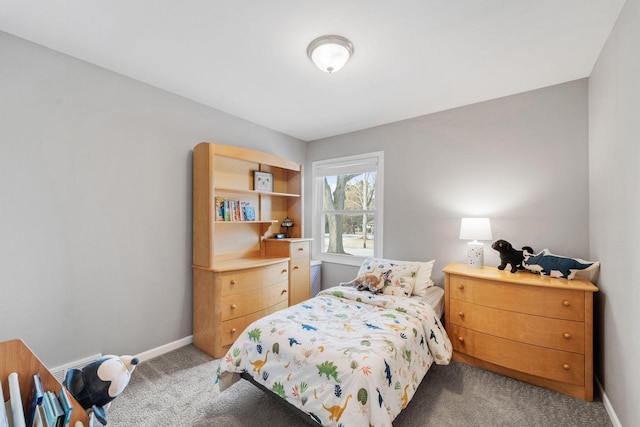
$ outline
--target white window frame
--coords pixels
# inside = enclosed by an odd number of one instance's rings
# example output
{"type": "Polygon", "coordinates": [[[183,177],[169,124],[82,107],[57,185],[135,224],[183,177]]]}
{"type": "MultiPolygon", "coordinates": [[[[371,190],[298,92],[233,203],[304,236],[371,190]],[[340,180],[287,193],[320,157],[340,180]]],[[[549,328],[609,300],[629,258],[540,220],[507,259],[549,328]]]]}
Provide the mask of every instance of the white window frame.
{"type": "MultiPolygon", "coordinates": [[[[373,257],[383,258],[383,212],[384,202],[383,193],[384,151],[368,153],[312,162],[312,254],[313,258],[328,262],[356,266],[361,265],[365,257],[355,255],[322,253],[322,245],[324,241],[324,229],[323,188],[324,176],[341,175],[352,173],[363,173],[369,171],[376,171],[375,198],[374,221],[375,239],[373,257]]],[[[358,211],[335,211],[339,214],[349,214],[358,213],[358,211]]]]}

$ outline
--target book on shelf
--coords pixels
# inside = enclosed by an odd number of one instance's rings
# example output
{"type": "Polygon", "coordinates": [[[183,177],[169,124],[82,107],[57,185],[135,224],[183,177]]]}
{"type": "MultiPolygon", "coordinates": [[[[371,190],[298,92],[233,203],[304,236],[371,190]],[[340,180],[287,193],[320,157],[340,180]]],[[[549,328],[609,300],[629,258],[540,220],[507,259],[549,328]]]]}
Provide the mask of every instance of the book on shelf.
{"type": "Polygon", "coordinates": [[[9,421],[7,415],[7,411],[5,405],[5,401],[2,389],[2,387],[0,384],[0,404],[1,402],[0,409],[0,427],[9,427],[9,421]]]}
{"type": "Polygon", "coordinates": [[[8,375],[8,382],[9,386],[11,415],[13,421],[13,427],[26,427],[26,425],[23,407],[18,375],[15,371],[8,375]]]}
{"type": "Polygon", "coordinates": [[[215,197],[215,217],[216,221],[234,221],[238,222],[245,221],[255,221],[255,208],[251,206],[251,202],[246,200],[226,199],[219,197],[215,197]]]}
{"type": "Polygon", "coordinates": [[[44,407],[41,403],[36,409],[36,411],[31,427],[50,427],[47,423],[46,419],[46,415],[44,411],[44,407]]]}
{"type": "Polygon", "coordinates": [[[62,426],[67,426],[70,421],[73,408],[68,396],[67,392],[64,387],[62,387],[59,394],[59,400],[61,405],[64,412],[64,417],[63,421],[62,426]]]}
{"type": "Polygon", "coordinates": [[[45,394],[42,404],[44,417],[42,422],[47,426],[52,427],[56,427],[56,420],[51,403],[47,395],[45,394]]]}
{"type": "Polygon", "coordinates": [[[250,221],[247,217],[246,213],[248,207],[251,207],[251,202],[249,201],[241,200],[239,203],[240,216],[242,221],[250,221]]]}
{"type": "Polygon", "coordinates": [[[222,197],[215,197],[215,214],[216,212],[215,219],[217,221],[223,221],[224,219],[224,198],[222,197]]]}
{"type": "Polygon", "coordinates": [[[224,200],[223,205],[223,220],[225,221],[229,221],[231,220],[230,213],[230,201],[228,200],[224,200]]]}
{"type": "Polygon", "coordinates": [[[13,427],[13,420],[11,410],[11,399],[8,399],[4,404],[5,409],[5,413],[7,417],[8,426],[11,427],[13,427]]]}
{"type": "Polygon", "coordinates": [[[233,203],[233,220],[236,221],[241,221],[242,219],[242,217],[240,207],[240,201],[236,200],[234,200],[233,203]]]}
{"type": "Polygon", "coordinates": [[[30,398],[25,407],[27,412],[25,415],[26,426],[33,426],[38,407],[42,402],[44,395],[44,388],[40,376],[37,372],[32,378],[32,386],[31,391],[30,398]]]}
{"type": "Polygon", "coordinates": [[[52,391],[46,391],[45,396],[48,400],[51,406],[53,414],[53,417],[50,423],[51,426],[62,427],[62,423],[65,415],[61,404],[56,394],[52,391]]]}
{"type": "Polygon", "coordinates": [[[255,213],[255,209],[253,206],[247,205],[249,206],[244,206],[243,210],[244,220],[247,221],[255,221],[256,219],[255,213]]]}

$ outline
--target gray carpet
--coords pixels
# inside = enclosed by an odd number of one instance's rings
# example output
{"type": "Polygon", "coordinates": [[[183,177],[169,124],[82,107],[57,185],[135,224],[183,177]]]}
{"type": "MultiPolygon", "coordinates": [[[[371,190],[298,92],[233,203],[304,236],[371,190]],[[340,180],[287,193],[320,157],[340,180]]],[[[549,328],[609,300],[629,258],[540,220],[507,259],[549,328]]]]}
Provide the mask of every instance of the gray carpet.
{"type": "MultiPolygon", "coordinates": [[[[161,426],[184,427],[241,427],[250,426],[289,427],[306,425],[299,418],[274,399],[243,379],[221,394],[214,382],[218,362],[190,345],[151,360],[141,363],[134,372],[127,388],[112,404],[107,413],[109,427],[154,427],[161,426]]],[[[432,366],[409,405],[394,421],[394,427],[462,426],[548,426],[603,427],[612,425],[600,399],[590,403],[453,361],[449,366],[432,366]]]]}

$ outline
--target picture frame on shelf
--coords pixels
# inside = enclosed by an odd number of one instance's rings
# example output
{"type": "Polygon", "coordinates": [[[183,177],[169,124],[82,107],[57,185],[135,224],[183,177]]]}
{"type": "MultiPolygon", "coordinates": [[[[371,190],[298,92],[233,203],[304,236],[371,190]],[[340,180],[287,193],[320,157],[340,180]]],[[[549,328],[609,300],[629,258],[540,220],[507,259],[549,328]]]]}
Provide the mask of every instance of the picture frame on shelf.
{"type": "Polygon", "coordinates": [[[258,171],[254,171],[254,191],[262,191],[273,192],[273,174],[268,172],[258,171]]]}

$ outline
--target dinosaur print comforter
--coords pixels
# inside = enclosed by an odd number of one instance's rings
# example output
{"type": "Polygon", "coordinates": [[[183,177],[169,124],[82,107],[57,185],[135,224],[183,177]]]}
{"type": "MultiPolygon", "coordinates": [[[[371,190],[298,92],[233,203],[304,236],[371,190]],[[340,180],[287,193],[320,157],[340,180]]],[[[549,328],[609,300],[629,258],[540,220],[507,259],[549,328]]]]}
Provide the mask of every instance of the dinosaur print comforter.
{"type": "Polygon", "coordinates": [[[432,363],[448,364],[451,357],[451,343],[433,309],[425,303],[404,297],[375,294],[341,286],[321,291],[316,297],[265,317],[249,325],[220,362],[217,374],[220,390],[225,389],[240,379],[239,373],[246,371],[258,382],[304,412],[323,426],[357,427],[364,426],[391,426],[393,420],[408,403],[432,363]]]}

